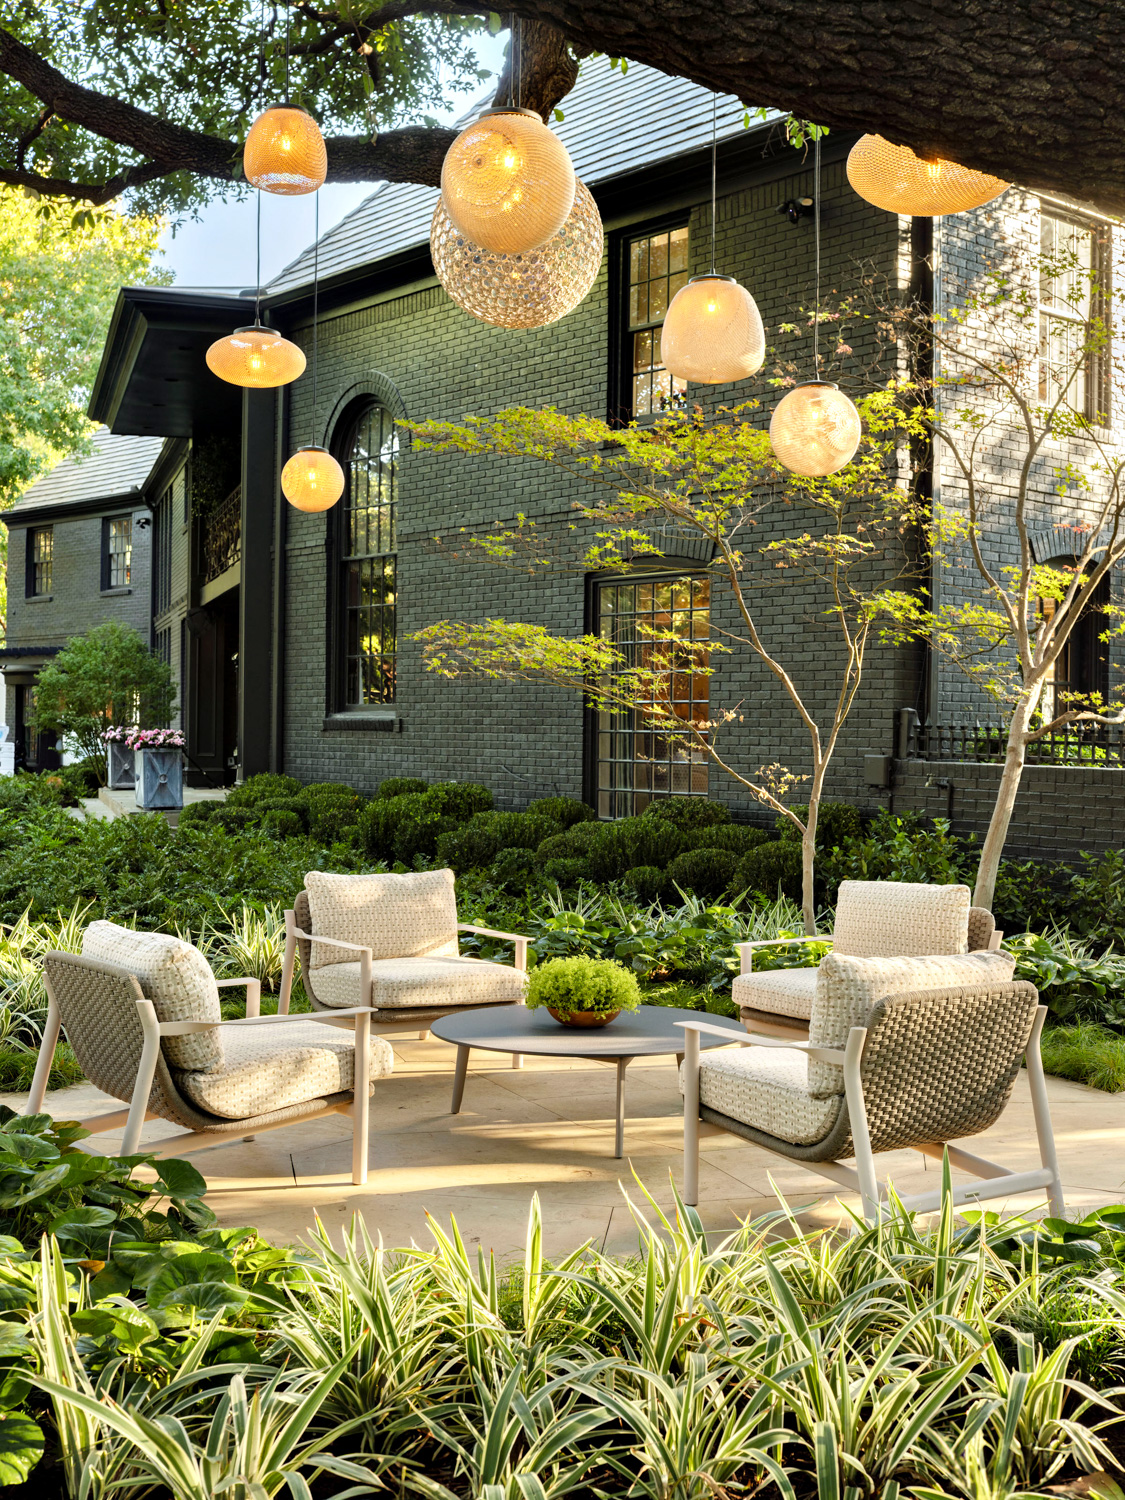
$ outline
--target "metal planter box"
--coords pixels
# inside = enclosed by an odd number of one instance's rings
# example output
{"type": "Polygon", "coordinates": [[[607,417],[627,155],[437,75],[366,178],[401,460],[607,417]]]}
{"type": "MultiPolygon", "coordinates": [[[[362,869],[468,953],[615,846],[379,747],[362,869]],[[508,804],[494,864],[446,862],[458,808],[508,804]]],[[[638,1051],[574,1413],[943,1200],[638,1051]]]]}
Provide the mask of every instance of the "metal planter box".
{"type": "Polygon", "coordinates": [[[110,790],[124,790],[133,789],[136,784],[135,757],[136,752],[122,741],[110,741],[106,743],[107,757],[107,784],[110,790]]]}
{"type": "Polygon", "coordinates": [[[181,748],[140,748],[135,752],[136,802],[143,810],[169,810],[183,808],[183,758],[181,748]]]}

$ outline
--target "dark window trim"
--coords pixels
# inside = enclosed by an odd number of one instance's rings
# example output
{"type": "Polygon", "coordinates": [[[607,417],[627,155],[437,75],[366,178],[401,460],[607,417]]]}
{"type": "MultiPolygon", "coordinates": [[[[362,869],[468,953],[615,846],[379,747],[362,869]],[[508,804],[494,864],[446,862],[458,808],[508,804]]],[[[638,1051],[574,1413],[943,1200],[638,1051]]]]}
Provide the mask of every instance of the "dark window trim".
{"type": "Polygon", "coordinates": [[[132,568],[133,562],[132,553],[134,538],[133,511],[123,511],[102,517],[101,538],[100,589],[102,593],[113,592],[132,592],[132,568]],[[109,541],[112,522],[122,520],[130,520],[130,583],[113,585],[110,581],[110,562],[109,541]]]}
{"type": "MultiPolygon", "coordinates": [[[[1091,296],[1090,316],[1109,323],[1112,307],[1114,279],[1114,259],[1113,224],[1101,218],[1090,216],[1047,198],[1040,198],[1040,220],[1045,217],[1090,232],[1095,270],[1098,281],[1097,290],[1091,296]]],[[[1088,357],[1086,376],[1086,411],[1083,415],[1096,427],[1104,431],[1113,427],[1113,354],[1112,341],[1101,352],[1088,357]]],[[[1040,319],[1045,315],[1040,296],[1039,309],[1040,319]]]]}
{"type": "Polygon", "coordinates": [[[25,554],[25,598],[45,600],[53,597],[53,541],[54,523],[44,525],[30,526],[26,529],[25,554]],[[37,591],[36,584],[34,551],[36,535],[48,531],[52,538],[49,582],[46,591],[37,591]]]}
{"type": "MultiPolygon", "coordinates": [[[[611,233],[609,248],[609,329],[608,333],[607,420],[612,426],[626,426],[633,420],[631,367],[627,367],[626,357],[631,348],[628,326],[628,248],[632,241],[677,228],[690,226],[691,210],[680,210],[654,219],[639,221],[611,233]]],[[[691,269],[691,246],[689,233],[689,274],[691,269]]]]}

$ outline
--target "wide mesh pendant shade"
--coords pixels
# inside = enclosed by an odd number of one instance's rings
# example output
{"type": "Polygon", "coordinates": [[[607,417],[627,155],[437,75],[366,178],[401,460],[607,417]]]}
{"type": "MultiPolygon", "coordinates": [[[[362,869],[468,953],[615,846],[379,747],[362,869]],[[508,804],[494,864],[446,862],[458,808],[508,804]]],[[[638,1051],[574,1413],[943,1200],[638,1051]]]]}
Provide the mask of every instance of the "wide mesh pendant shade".
{"type": "Polygon", "coordinates": [[[281,486],[288,502],[298,510],[309,513],[323,512],[332,507],[341,497],[345,483],[344,473],[339,463],[326,449],[310,445],[295,452],[283,467],[281,475],[281,486]]]}
{"type": "Polygon", "coordinates": [[[853,147],[847,161],[847,178],[858,195],[874,205],[897,214],[927,216],[958,213],[983,205],[1008,188],[1009,184],[999,179],[946,160],[925,161],[907,147],[894,145],[877,135],[864,135],[853,147]]]}
{"type": "Polygon", "coordinates": [[[526,253],[545,244],[562,228],[573,208],[576,190],[574,169],[564,145],[533,111],[511,110],[488,114],[462,131],[444,157],[441,178],[442,199],[448,217],[459,232],[475,244],[494,253],[510,255],[526,253]]]}
{"type": "Polygon", "coordinates": [[[268,109],[253,123],[244,147],[244,173],[249,182],[261,190],[280,195],[301,195],[315,192],[325,181],[327,169],[326,147],[318,125],[306,111],[287,105],[278,105],[268,109]]]}
{"type": "Polygon", "coordinates": [[[258,325],[235,329],[232,335],[215,341],[206,352],[207,367],[222,380],[242,387],[261,388],[277,387],[291,383],[303,373],[307,362],[303,351],[274,330],[258,325]]]}
{"type": "Polygon", "coordinates": [[[491,252],[465,238],[451,222],[440,199],[436,206],[431,227],[431,253],[435,271],[447,293],[459,306],[478,319],[508,329],[526,330],[546,326],[571,312],[585,298],[598,274],[603,254],[603,229],[597,206],[585,185],[576,180],[575,203],[566,222],[547,244],[524,255],[505,255],[491,252]]]}
{"type": "Polygon", "coordinates": [[[712,275],[692,279],[676,293],[666,313],[661,336],[661,362],[673,376],[689,381],[712,384],[740,381],[754,374],[763,364],[766,350],[763,324],[753,297],[732,278],[712,275]]]}
{"type": "Polygon", "coordinates": [[[778,459],[790,472],[807,477],[823,477],[835,472],[849,462],[857,449],[862,433],[861,417],[851,400],[835,384],[817,381],[797,386],[785,395],[774,410],[769,429],[771,444],[778,459]]]}

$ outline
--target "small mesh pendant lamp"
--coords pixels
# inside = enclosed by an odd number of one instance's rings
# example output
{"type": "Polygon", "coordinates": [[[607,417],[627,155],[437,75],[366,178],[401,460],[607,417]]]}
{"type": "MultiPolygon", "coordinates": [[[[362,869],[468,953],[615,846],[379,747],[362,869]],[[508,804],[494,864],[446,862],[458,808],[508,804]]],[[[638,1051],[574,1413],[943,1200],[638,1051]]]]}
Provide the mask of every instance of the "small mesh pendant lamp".
{"type": "Polygon", "coordinates": [[[439,198],[432,220],[430,246],[435,272],[451,299],[475,318],[502,328],[525,330],[543,327],[568,314],[584,299],[596,279],[602,260],[604,241],[601,217],[591,194],[581,181],[577,179],[574,206],[565,224],[546,245],[523,255],[504,255],[486,250],[463,236],[451,222],[439,198]]]}
{"type": "Polygon", "coordinates": [[[230,336],[215,341],[206,351],[207,367],[222,380],[238,386],[252,388],[268,388],[286,385],[297,379],[305,370],[306,360],[303,351],[274,330],[257,323],[234,330],[230,336]]]}
{"type": "MultiPolygon", "coordinates": [[[[329,510],[340,499],[345,487],[345,477],[342,467],[330,452],[313,441],[294,452],[283,467],[280,478],[282,491],[288,501],[295,509],[308,513],[317,513],[329,510]]],[[[318,374],[319,220],[319,196],[315,199],[314,228],[313,349],[312,376],[311,429],[315,438],[317,418],[318,374]]]]}
{"type": "Polygon", "coordinates": [[[877,135],[870,134],[862,137],[852,148],[847,161],[847,177],[857,194],[875,206],[897,214],[917,216],[931,216],[959,213],[986,204],[1011,185],[997,178],[944,159],[924,160],[908,147],[894,145],[877,135]]]}
{"type": "Polygon", "coordinates": [[[545,244],[564,226],[574,204],[576,176],[566,147],[533,110],[509,108],[490,112],[461,132],[446,154],[441,173],[442,202],[452,223],[468,239],[491,252],[509,255],[527,253],[545,244]]]}
{"type": "Polygon", "coordinates": [[[667,310],[661,332],[660,361],[675,378],[699,383],[716,384],[740,381],[756,373],[764,362],[766,350],[763,324],[754,298],[733,278],[715,271],[715,231],[717,192],[717,142],[716,119],[717,101],[713,94],[712,133],[711,272],[693,278],[677,292],[667,310]]]}
{"type": "Polygon", "coordinates": [[[819,350],[820,274],[820,133],[815,140],[814,171],[815,289],[816,295],[813,326],[815,379],[796,386],[783,397],[774,410],[769,428],[771,445],[778,460],[793,473],[807,477],[825,477],[845,466],[854,455],[862,436],[862,423],[857,409],[848,396],[833,383],[820,379],[819,350]]]}
{"type": "Polygon", "coordinates": [[[314,192],[324,183],[327,172],[326,147],[318,125],[307,112],[289,104],[279,104],[269,108],[260,115],[251,128],[244,147],[244,172],[248,181],[261,190],[280,195],[301,195],[314,192]]]}

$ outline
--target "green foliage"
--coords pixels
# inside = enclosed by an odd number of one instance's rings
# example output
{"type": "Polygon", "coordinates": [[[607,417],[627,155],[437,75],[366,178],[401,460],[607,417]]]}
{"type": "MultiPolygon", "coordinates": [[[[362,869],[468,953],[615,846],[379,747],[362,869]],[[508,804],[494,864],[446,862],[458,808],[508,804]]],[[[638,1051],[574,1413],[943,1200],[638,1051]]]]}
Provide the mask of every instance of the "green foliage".
{"type": "Polygon", "coordinates": [[[430,785],[425,792],[427,806],[441,815],[461,822],[492,809],[493,799],[491,791],[481,784],[464,782],[446,782],[430,785]]]}
{"type": "Polygon", "coordinates": [[[1091,946],[1058,927],[1041,934],[1027,933],[1006,938],[1002,947],[1016,958],[1015,977],[1035,984],[1051,1015],[1061,1021],[1085,1021],[1125,1028],[1125,956],[1109,953],[1098,955],[1091,946]]]}
{"type": "Polygon", "coordinates": [[[917,812],[892,814],[882,809],[874,818],[863,837],[845,845],[821,860],[821,872],[831,900],[839,883],[842,879],[885,880],[942,884],[970,883],[974,862],[974,839],[958,840],[951,835],[948,819],[930,819],[917,812]]]}
{"type": "MultiPolygon", "coordinates": [[[[863,824],[858,809],[847,803],[822,801],[818,808],[816,839],[816,848],[826,850],[858,840],[862,836],[863,824]]],[[[802,835],[790,819],[778,814],[775,825],[777,838],[799,840],[802,835]]],[[[808,804],[794,804],[791,809],[803,823],[808,821],[808,804]]]]}
{"type": "Polygon", "coordinates": [[[1040,931],[1051,927],[1067,916],[1073,873],[1068,867],[1036,861],[1002,860],[999,865],[992,909],[998,927],[1009,932],[1040,931]]]}
{"type": "MultiPolygon", "coordinates": [[[[27,1047],[0,1043],[0,1091],[27,1094],[30,1090],[38,1059],[38,1052],[27,1047]]],[[[56,1047],[48,1080],[48,1089],[53,1090],[83,1082],[85,1076],[69,1044],[60,1042],[56,1047]]]]}
{"type": "Polygon", "coordinates": [[[676,827],[685,830],[716,827],[730,821],[730,811],[724,804],[701,797],[680,796],[654,797],[645,810],[643,816],[660,819],[671,823],[676,827]]]}
{"type": "Polygon", "coordinates": [[[746,890],[773,898],[780,894],[794,900],[800,898],[802,878],[801,845],[795,840],[776,840],[763,843],[752,849],[739,861],[731,880],[731,887],[735,892],[746,890]]]}
{"type": "Polygon", "coordinates": [[[242,832],[257,823],[257,815],[255,810],[249,807],[218,804],[208,820],[211,826],[220,828],[229,832],[242,832]]]}
{"type": "Polygon", "coordinates": [[[262,829],[279,838],[300,837],[304,832],[304,825],[301,815],[295,810],[276,807],[260,810],[260,825],[262,829]]]}
{"type": "Polygon", "coordinates": [[[56,773],[66,790],[76,802],[85,798],[96,798],[102,783],[102,765],[96,758],[88,758],[73,764],[64,766],[56,773]]]}
{"type": "Polygon", "coordinates": [[[536,850],[546,840],[560,833],[559,824],[537,813],[487,811],[475,814],[467,823],[442,835],[438,842],[437,857],[440,862],[454,869],[458,874],[491,864],[502,848],[536,850]]]}
{"type": "Polygon", "coordinates": [[[548,859],[543,863],[541,854],[536,856],[537,862],[541,862],[545,878],[555,882],[561,887],[574,886],[590,877],[587,862],[580,858],[557,857],[548,859]]]}
{"type": "Polygon", "coordinates": [[[635,895],[639,901],[650,904],[659,900],[667,890],[670,882],[670,873],[658,867],[649,865],[641,865],[625,871],[623,882],[635,895]]]}
{"type": "Polygon", "coordinates": [[[182,828],[196,824],[202,824],[212,821],[215,815],[226,804],[216,801],[200,801],[185,804],[179,814],[178,826],[182,828]]]}
{"type": "Polygon", "coordinates": [[[509,847],[501,850],[489,867],[488,875],[493,884],[514,893],[525,891],[537,883],[542,867],[538,855],[529,849],[509,847]]]}
{"type": "Polygon", "coordinates": [[[1042,1052],[1044,1067],[1048,1073],[1063,1077],[1109,1093],[1125,1093],[1125,1037],[1103,1025],[1079,1022],[1071,1025],[1052,1026],[1045,1031],[1042,1038],[1042,1052]]]}
{"type": "Polygon", "coordinates": [[[290,800],[300,798],[303,786],[296,778],[275,773],[258,773],[246,779],[241,785],[231,788],[227,794],[226,805],[230,807],[253,807],[283,799],[290,800]]]}
{"type": "Polygon", "coordinates": [[[687,830],[683,832],[684,850],[706,848],[727,850],[741,856],[760,845],[773,840],[774,835],[767,830],[756,826],[732,823],[687,830]]]}
{"type": "Polygon", "coordinates": [[[377,794],[378,798],[395,798],[410,794],[427,792],[429,785],[424,779],[409,777],[395,777],[384,780],[380,785],[377,794]]]}
{"type": "Polygon", "coordinates": [[[1065,912],[1068,920],[1078,933],[1099,948],[1112,948],[1125,953],[1125,849],[1112,849],[1100,855],[1082,854],[1079,869],[1072,875],[1066,895],[1065,912]]]}
{"type": "Polygon", "coordinates": [[[435,858],[439,837],[457,827],[457,821],[443,813],[440,801],[432,800],[428,792],[407,794],[384,802],[379,798],[380,805],[393,812],[391,851],[394,859],[412,867],[417,857],[429,860],[435,858]]]}
{"type": "Polygon", "coordinates": [[[527,806],[527,812],[544,816],[561,825],[565,829],[579,823],[594,821],[597,817],[595,810],[587,804],[576,798],[564,796],[552,796],[534,800],[527,806]]]}
{"type": "Polygon", "coordinates": [[[709,898],[716,898],[731,885],[739,865],[738,856],[728,850],[704,847],[689,851],[672,860],[667,871],[669,882],[680,890],[709,898]]]}
{"type": "Polygon", "coordinates": [[[136,724],[147,727],[166,725],[174,709],[175,689],[169,665],[151,650],[138,631],[111,620],[67,641],[66,646],[41,670],[37,684],[35,716],[38,729],[59,731],[86,756],[104,765],[104,746],[100,737],[105,729],[136,724]]]}
{"type": "Polygon", "coordinates": [[[38,807],[59,807],[64,805],[65,787],[61,777],[55,774],[36,774],[19,771],[14,776],[0,778],[0,809],[27,810],[38,807]]]}
{"type": "Polygon", "coordinates": [[[329,845],[348,838],[358,827],[361,811],[361,799],[352,787],[338,783],[315,783],[303,788],[299,799],[307,809],[310,836],[319,843],[329,845]]]}
{"type": "Polygon", "coordinates": [[[640,990],[635,974],[622,964],[611,960],[576,956],[552,959],[535,966],[529,978],[526,1002],[529,1009],[549,1007],[565,1013],[634,1010],[641,1004],[640,990]]]}

